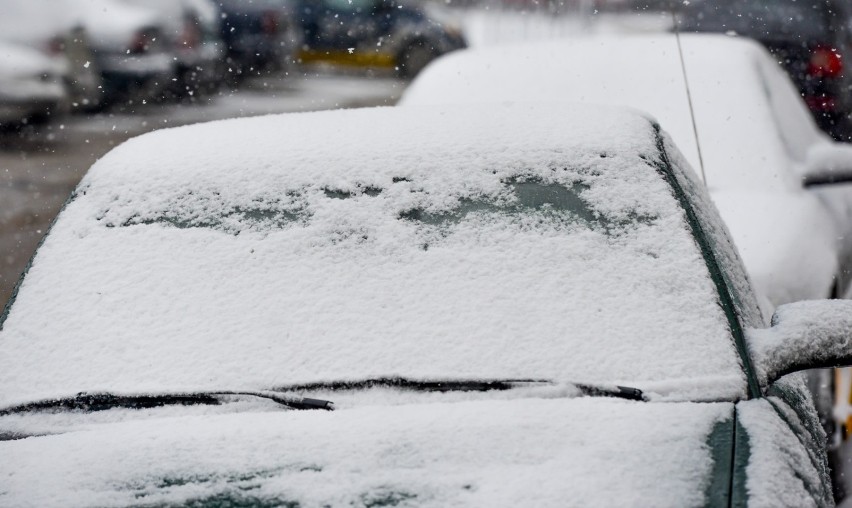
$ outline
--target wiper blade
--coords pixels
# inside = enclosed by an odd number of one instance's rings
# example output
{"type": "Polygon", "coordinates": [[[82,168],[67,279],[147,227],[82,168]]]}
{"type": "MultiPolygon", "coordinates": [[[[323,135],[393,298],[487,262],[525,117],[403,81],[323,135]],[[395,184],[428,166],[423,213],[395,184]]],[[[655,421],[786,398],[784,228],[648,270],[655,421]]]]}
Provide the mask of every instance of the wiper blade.
{"type": "Polygon", "coordinates": [[[144,409],[171,405],[221,405],[220,396],[238,395],[258,397],[271,400],[286,407],[297,410],[334,410],[334,405],[331,401],[309,398],[287,396],[268,391],[212,391],[168,394],[134,395],[122,395],[107,393],[80,393],[73,397],[43,400],[0,409],[0,416],[36,411],[58,409],[89,412],[100,411],[115,408],[144,409]]]}
{"type": "MultiPolygon", "coordinates": [[[[400,377],[385,377],[354,381],[346,381],[324,382],[278,387],[275,391],[337,391],[360,390],[378,387],[394,388],[403,390],[448,392],[453,391],[502,391],[531,386],[557,386],[555,381],[544,379],[505,379],[483,380],[419,380],[400,377]]],[[[599,397],[610,397],[641,401],[645,400],[642,390],[630,387],[618,386],[606,387],[575,383],[569,385],[576,387],[584,396],[599,397]]]]}

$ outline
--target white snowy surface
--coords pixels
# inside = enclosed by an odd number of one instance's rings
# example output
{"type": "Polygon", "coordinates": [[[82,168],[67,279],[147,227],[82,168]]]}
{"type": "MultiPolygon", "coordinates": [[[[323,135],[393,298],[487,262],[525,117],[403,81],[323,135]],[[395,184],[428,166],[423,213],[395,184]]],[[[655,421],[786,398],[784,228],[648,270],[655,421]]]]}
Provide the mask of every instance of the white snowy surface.
{"type": "MultiPolygon", "coordinates": [[[[747,432],[749,457],[746,469],[746,487],[749,507],[760,508],[795,508],[816,507],[816,493],[822,493],[821,479],[818,470],[797,436],[779,415],[771,402],[765,399],[740,402],[737,406],[737,419],[747,432]]],[[[797,421],[794,414],[784,414],[789,421],[797,421]]],[[[831,499],[830,493],[826,498],[831,499]]],[[[777,407],[784,407],[781,403],[777,407]]]]}
{"type": "Polygon", "coordinates": [[[330,413],[285,411],[173,417],[94,425],[83,431],[0,443],[0,505],[22,507],[108,507],[134,505],[179,505],[210,498],[263,502],[293,502],[304,508],[328,506],[373,506],[381,500],[395,500],[397,506],[449,507],[453,506],[596,507],[703,507],[713,464],[707,441],[714,424],[731,418],[731,403],[652,404],[593,398],[544,400],[524,399],[359,407],[330,413]]]}
{"type": "MultiPolygon", "coordinates": [[[[11,80],[25,80],[38,79],[43,73],[56,73],[62,69],[58,63],[46,57],[37,51],[25,46],[0,41],[0,82],[7,82],[11,80]]],[[[7,90],[0,89],[0,95],[7,90]]],[[[4,83],[6,88],[11,85],[8,83],[4,83]]]]}
{"type": "Polygon", "coordinates": [[[748,342],[756,373],[762,384],[766,385],[793,367],[806,365],[833,366],[835,360],[852,367],[852,302],[847,300],[798,301],[779,307],[774,315],[772,328],[752,330],[748,330],[748,342]]]}
{"type": "Polygon", "coordinates": [[[166,392],[201,389],[260,389],[299,383],[395,376],[418,378],[538,378],[591,383],[621,383],[675,398],[729,398],[743,395],[744,378],[715,289],[671,191],[650,162],[659,157],[650,121],[626,111],[584,106],[525,105],[439,108],[387,108],[275,116],[212,123],[151,133],[123,144],[95,164],[39,251],[0,334],[0,405],[89,391],[166,392]],[[564,185],[587,185],[580,198],[608,227],[545,211],[519,213],[477,212],[441,227],[399,217],[413,208],[436,214],[456,208],[463,197],[509,204],[514,199],[503,182],[511,177],[564,185]],[[326,192],[351,192],[345,200],[326,192]]]}
{"type": "MultiPolygon", "coordinates": [[[[428,66],[403,95],[400,105],[558,101],[624,105],[648,112],[660,122],[697,172],[701,173],[701,158],[708,187],[730,227],[748,268],[758,287],[776,305],[798,300],[827,297],[838,269],[838,237],[851,237],[847,214],[837,220],[814,195],[803,190],[801,176],[809,161],[808,154],[833,145],[815,125],[790,80],[760,45],[745,39],[717,35],[683,34],[682,45],[701,147],[700,159],[675,36],[669,34],[586,37],[547,42],[509,45],[452,53],[428,66]]],[[[841,198],[850,203],[851,192],[841,198]]]]}

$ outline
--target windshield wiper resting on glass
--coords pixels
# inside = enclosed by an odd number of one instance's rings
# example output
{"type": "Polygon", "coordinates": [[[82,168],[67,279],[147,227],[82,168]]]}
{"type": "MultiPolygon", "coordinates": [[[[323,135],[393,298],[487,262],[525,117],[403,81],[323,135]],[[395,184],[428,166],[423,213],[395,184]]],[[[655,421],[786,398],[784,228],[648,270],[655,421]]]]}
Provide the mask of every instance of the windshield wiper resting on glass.
{"type": "MultiPolygon", "coordinates": [[[[278,387],[275,391],[337,391],[360,390],[378,387],[393,388],[402,390],[447,392],[452,391],[502,391],[525,387],[538,386],[554,386],[558,384],[552,380],[526,379],[469,380],[420,380],[398,377],[388,377],[354,381],[325,382],[278,387]]],[[[593,397],[610,397],[641,401],[645,400],[643,392],[636,388],[620,386],[600,386],[572,383],[568,385],[578,388],[582,395],[593,397]]]]}
{"type": "Polygon", "coordinates": [[[220,405],[219,396],[250,396],[268,399],[289,408],[297,410],[334,410],[334,405],[331,401],[309,398],[287,396],[267,391],[216,391],[214,392],[202,392],[167,394],[135,395],[120,395],[108,393],[80,393],[73,397],[43,400],[0,409],[0,416],[11,414],[54,409],[89,412],[118,408],[142,409],[174,405],[220,405]]]}

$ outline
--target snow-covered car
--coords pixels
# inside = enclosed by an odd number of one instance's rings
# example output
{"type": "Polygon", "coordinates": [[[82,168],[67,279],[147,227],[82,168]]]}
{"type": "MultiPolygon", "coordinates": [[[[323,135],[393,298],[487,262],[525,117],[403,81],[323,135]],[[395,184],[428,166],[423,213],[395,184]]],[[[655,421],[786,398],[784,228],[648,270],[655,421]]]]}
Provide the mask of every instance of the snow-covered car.
{"type": "Polygon", "coordinates": [[[220,34],[220,13],[215,4],[208,0],[121,0],[128,4],[151,9],[156,11],[177,63],[177,80],[172,88],[178,96],[193,96],[215,90],[225,78],[225,46],[220,34]]]}
{"type": "Polygon", "coordinates": [[[67,15],[85,28],[89,35],[96,64],[102,75],[103,83],[103,105],[127,100],[133,102],[156,98],[176,80],[177,58],[173,52],[167,36],[168,31],[157,11],[152,8],[129,5],[117,0],[64,0],[68,5],[67,15]]]}
{"type": "Polygon", "coordinates": [[[382,108],[259,117],[162,130],[130,140],[100,159],[81,182],[36,255],[0,322],[0,505],[23,506],[583,506],[828,506],[832,503],[823,432],[802,379],[795,370],[852,362],[852,301],[799,302],[780,307],[767,328],[743,267],[705,189],[671,141],[650,118],[627,110],[565,105],[490,105],[423,108],[382,108]]]}
{"type": "Polygon", "coordinates": [[[88,34],[83,26],[72,14],[73,5],[63,0],[4,0],[0,20],[0,40],[30,47],[38,51],[55,62],[54,65],[62,71],[56,76],[64,78],[69,97],[68,102],[72,110],[95,108],[99,105],[102,93],[102,80],[94,58],[88,34]]]}
{"type": "Polygon", "coordinates": [[[63,112],[67,105],[68,96],[63,85],[64,77],[62,64],[53,59],[47,58],[39,52],[26,46],[0,42],[0,128],[18,126],[25,123],[39,123],[44,122],[63,112]]]}
{"type": "Polygon", "coordinates": [[[497,102],[562,101],[623,105],[651,113],[670,134],[697,172],[703,173],[711,196],[727,224],[760,295],[765,296],[764,310],[771,315],[772,307],[794,301],[843,295],[852,280],[852,189],[848,184],[816,185],[825,182],[813,177],[832,167],[852,172],[852,152],[845,144],[837,143],[819,130],[790,79],[762,46],[747,39],[714,35],[682,35],[685,69],[694,108],[695,129],[675,36],[664,34],[590,38],[469,50],[453,54],[429,67],[404,93],[400,105],[497,102]]]}
{"type": "Polygon", "coordinates": [[[397,0],[295,0],[298,6],[298,19],[304,32],[304,46],[298,57],[304,62],[325,62],[347,65],[394,68],[403,76],[413,77],[432,60],[446,53],[466,47],[466,42],[457,23],[435,14],[435,8],[397,0]]]}

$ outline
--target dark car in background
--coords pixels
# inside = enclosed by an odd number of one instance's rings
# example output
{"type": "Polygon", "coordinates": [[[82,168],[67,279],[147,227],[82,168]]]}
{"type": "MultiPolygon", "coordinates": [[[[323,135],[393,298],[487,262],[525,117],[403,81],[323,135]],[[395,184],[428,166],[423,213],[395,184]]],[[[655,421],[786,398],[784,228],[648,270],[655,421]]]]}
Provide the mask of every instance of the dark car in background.
{"type": "Polygon", "coordinates": [[[228,74],[235,78],[268,70],[284,70],[293,62],[295,53],[302,40],[301,31],[295,22],[290,5],[284,0],[216,0],[215,3],[221,11],[220,33],[226,48],[227,57],[226,61],[228,74]]]}
{"type": "Polygon", "coordinates": [[[811,2],[788,0],[765,2],[761,0],[700,0],[687,5],[683,10],[680,23],[682,31],[731,33],[756,39],[766,46],[773,55],[792,77],[820,127],[837,139],[849,141],[852,133],[848,116],[852,110],[852,98],[849,93],[852,88],[852,74],[846,68],[852,52],[852,38],[846,6],[841,2],[822,0],[811,2]]]}
{"type": "Polygon", "coordinates": [[[445,53],[466,47],[466,42],[459,28],[450,22],[439,20],[422,7],[393,0],[298,0],[298,19],[305,33],[305,42],[299,58],[304,62],[327,62],[341,64],[394,68],[403,76],[413,77],[433,59],[445,53]]]}

